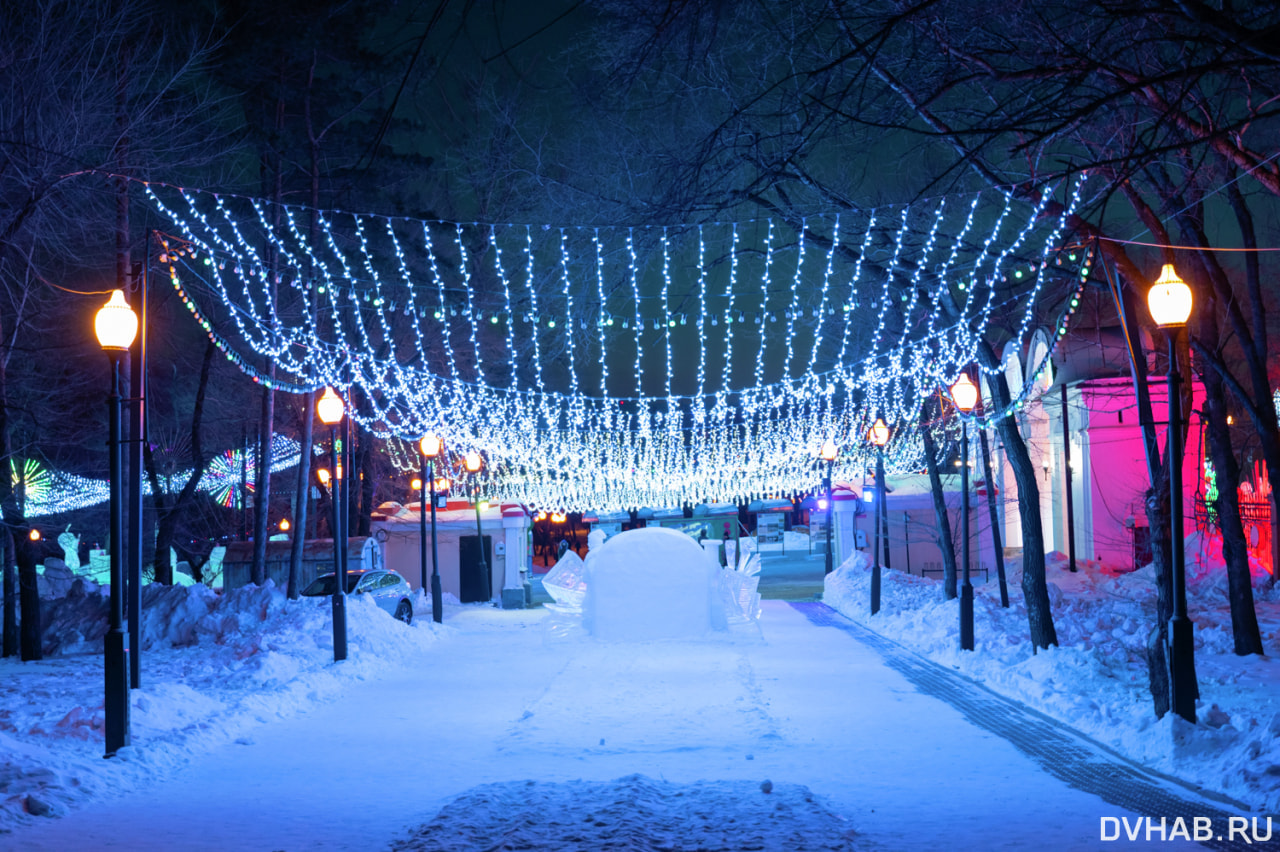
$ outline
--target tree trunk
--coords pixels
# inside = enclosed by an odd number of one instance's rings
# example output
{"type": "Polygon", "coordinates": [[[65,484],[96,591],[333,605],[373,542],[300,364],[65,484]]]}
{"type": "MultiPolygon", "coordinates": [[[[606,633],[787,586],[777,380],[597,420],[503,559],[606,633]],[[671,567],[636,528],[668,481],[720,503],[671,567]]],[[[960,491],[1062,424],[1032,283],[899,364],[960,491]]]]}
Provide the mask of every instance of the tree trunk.
{"type": "Polygon", "coordinates": [[[0,566],[3,582],[3,627],[2,656],[6,658],[19,655],[19,638],[17,620],[17,598],[18,594],[17,577],[13,555],[12,539],[7,528],[0,524],[0,566]]]}
{"type": "Polygon", "coordinates": [[[177,524],[181,514],[194,498],[200,481],[207,466],[207,461],[202,448],[202,420],[210,372],[216,348],[212,340],[206,344],[192,415],[190,438],[193,468],[191,475],[171,503],[167,503],[164,491],[161,487],[150,447],[144,444],[144,456],[155,507],[157,522],[156,548],[153,557],[153,572],[157,582],[171,585],[173,576],[170,555],[176,533],[177,524]]]}
{"type": "MultiPolygon", "coordinates": [[[[1263,647],[1253,599],[1247,540],[1239,509],[1238,491],[1240,474],[1236,458],[1232,448],[1227,418],[1226,391],[1221,378],[1210,368],[1201,374],[1205,391],[1205,414],[1208,450],[1216,475],[1218,498],[1213,504],[1222,534],[1232,620],[1234,650],[1237,655],[1263,654],[1263,647]]],[[[1212,344],[1202,333],[1201,338],[1207,346],[1212,344]]],[[[1216,331],[1207,333],[1216,338],[1216,331]]]]}
{"type": "MultiPolygon", "coordinates": [[[[251,583],[261,586],[266,582],[266,560],[269,529],[271,450],[274,434],[274,389],[267,385],[262,391],[261,417],[262,421],[259,435],[254,498],[255,517],[251,571],[251,583]]],[[[266,371],[269,378],[274,378],[274,364],[269,364],[266,371]]]]}
{"type": "Polygon", "coordinates": [[[353,424],[353,428],[359,435],[358,447],[359,453],[359,462],[357,466],[359,474],[358,482],[360,490],[360,513],[357,529],[357,536],[368,536],[371,532],[371,517],[374,508],[373,504],[375,484],[375,477],[373,468],[372,435],[357,424],[353,424]]]}
{"type": "Polygon", "coordinates": [[[931,491],[939,535],[939,545],[942,556],[944,569],[944,598],[948,600],[957,598],[957,569],[953,537],[948,510],[937,461],[937,449],[930,430],[930,425],[926,413],[930,407],[928,402],[922,411],[921,432],[924,445],[924,454],[931,485],[931,491]]]}
{"type": "Polygon", "coordinates": [[[1002,607],[1008,608],[1009,601],[1004,561],[1002,539],[1000,529],[996,490],[992,470],[990,449],[986,429],[979,429],[979,434],[986,486],[993,543],[993,553],[996,564],[998,581],[1002,607]]]}
{"type": "MultiPolygon", "coordinates": [[[[24,573],[21,553],[27,531],[23,513],[13,486],[15,468],[13,461],[11,423],[7,398],[7,353],[13,350],[7,344],[0,355],[0,523],[0,535],[4,535],[7,545],[4,566],[5,573],[11,578],[17,573],[15,588],[17,607],[21,614],[22,629],[19,634],[11,599],[6,595],[4,635],[6,653],[21,653],[23,660],[28,659],[26,634],[29,624],[38,628],[40,617],[34,565],[30,566],[30,578],[24,573]],[[30,594],[25,586],[29,582],[31,586],[30,594]],[[16,643],[19,647],[11,647],[10,642],[16,643]]],[[[0,324],[0,341],[10,345],[13,339],[5,337],[3,324],[0,324]]]]}
{"type": "Polygon", "coordinates": [[[298,599],[300,592],[299,586],[307,530],[311,473],[314,411],[314,393],[306,393],[301,396],[302,408],[300,438],[300,456],[296,474],[294,514],[290,552],[290,563],[287,584],[287,597],[292,600],[298,599]]]}
{"type": "MultiPolygon", "coordinates": [[[[1014,417],[1006,416],[997,421],[997,426],[1018,487],[1020,516],[1023,532],[1023,573],[1022,584],[1033,648],[1045,648],[1058,645],[1047,589],[1044,543],[1039,507],[1039,490],[1035,468],[1014,417]]],[[[977,351],[984,368],[992,372],[989,384],[995,408],[1001,411],[1010,405],[1010,393],[1000,362],[990,344],[984,340],[977,351]]]]}
{"type": "Polygon", "coordinates": [[[24,526],[15,537],[17,564],[18,562],[19,596],[22,615],[20,629],[21,661],[37,661],[43,659],[41,639],[42,632],[37,567],[39,556],[34,545],[29,539],[27,534],[29,530],[24,526]]]}

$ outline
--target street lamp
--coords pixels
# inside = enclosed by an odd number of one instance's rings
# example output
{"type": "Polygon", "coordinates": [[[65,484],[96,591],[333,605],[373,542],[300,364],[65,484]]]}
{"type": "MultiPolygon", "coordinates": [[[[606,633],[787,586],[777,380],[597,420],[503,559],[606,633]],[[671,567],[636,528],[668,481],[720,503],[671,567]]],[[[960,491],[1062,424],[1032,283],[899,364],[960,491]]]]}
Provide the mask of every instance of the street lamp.
{"type": "MultiPolygon", "coordinates": [[[[332,612],[334,656],[335,663],[347,658],[346,601],[346,532],[345,503],[342,498],[345,492],[342,470],[338,457],[337,426],[343,420],[344,405],[331,386],[327,387],[317,404],[317,411],[320,421],[329,427],[331,442],[331,468],[334,472],[333,479],[334,486],[330,493],[333,516],[332,526],[334,554],[334,592],[332,596],[332,612]]],[[[322,482],[327,476],[321,475],[322,482]]]]}
{"type": "MultiPolygon", "coordinates": [[[[434,460],[441,450],[441,439],[433,434],[426,434],[419,443],[423,468],[421,474],[422,482],[427,483],[430,494],[431,536],[431,552],[432,570],[430,584],[432,604],[432,615],[434,623],[442,623],[442,595],[441,582],[438,571],[438,559],[436,505],[436,480],[434,474],[434,460]]],[[[425,514],[422,510],[421,501],[423,496],[420,489],[420,564],[422,575],[422,587],[427,584],[425,551],[426,547],[425,534],[425,514]]]]}
{"type": "Polygon", "coordinates": [[[128,670],[123,627],[123,556],[124,526],[123,522],[121,413],[122,407],[120,364],[122,357],[132,344],[138,330],[138,318],[125,301],[123,290],[113,290],[108,302],[95,315],[95,333],[109,360],[111,373],[110,390],[107,400],[108,414],[109,502],[109,629],[104,638],[105,701],[105,738],[106,756],[111,757],[130,743],[128,670]]]}
{"type": "Polygon", "coordinates": [[[482,466],[482,459],[478,451],[472,450],[467,452],[464,458],[464,464],[467,471],[472,474],[472,485],[477,527],[477,543],[480,565],[480,574],[484,581],[485,588],[490,590],[490,598],[492,593],[488,567],[485,557],[483,534],[481,524],[481,512],[479,496],[479,486],[478,479],[473,475],[478,473],[482,466]]]}
{"type": "Polygon", "coordinates": [[[1195,701],[1197,692],[1194,664],[1193,625],[1187,613],[1181,471],[1183,451],[1181,436],[1181,412],[1176,347],[1177,335],[1188,319],[1192,306],[1192,295],[1189,287],[1177,274],[1172,264],[1165,264],[1159,277],[1148,292],[1148,304],[1153,318],[1158,326],[1166,331],[1168,343],[1168,422],[1166,444],[1169,464],[1171,569],[1173,589],[1173,609],[1168,628],[1170,697],[1171,706],[1175,713],[1192,723],[1196,721],[1195,701]]]}
{"type": "Polygon", "coordinates": [[[953,401],[959,411],[962,428],[961,457],[961,507],[962,511],[961,526],[963,575],[960,602],[960,645],[963,650],[974,650],[974,592],[970,577],[969,500],[967,416],[977,404],[979,392],[966,373],[962,372],[950,390],[953,401]]]}
{"type": "Polygon", "coordinates": [[[820,457],[827,463],[824,478],[824,489],[827,496],[826,505],[826,549],[824,574],[831,574],[833,570],[832,535],[831,531],[832,521],[832,505],[833,501],[832,488],[832,473],[834,461],[838,453],[838,448],[832,439],[828,438],[820,448],[820,457]]]}
{"type": "MultiPolygon", "coordinates": [[[[876,544],[873,556],[873,570],[871,588],[871,615],[879,612],[881,599],[881,573],[880,550],[881,532],[884,528],[887,511],[885,504],[885,477],[883,461],[883,449],[890,436],[890,429],[879,416],[868,432],[868,439],[877,449],[877,463],[875,504],[874,508],[875,540],[876,544]]],[[[887,552],[889,544],[886,536],[884,540],[884,546],[887,552]]]]}

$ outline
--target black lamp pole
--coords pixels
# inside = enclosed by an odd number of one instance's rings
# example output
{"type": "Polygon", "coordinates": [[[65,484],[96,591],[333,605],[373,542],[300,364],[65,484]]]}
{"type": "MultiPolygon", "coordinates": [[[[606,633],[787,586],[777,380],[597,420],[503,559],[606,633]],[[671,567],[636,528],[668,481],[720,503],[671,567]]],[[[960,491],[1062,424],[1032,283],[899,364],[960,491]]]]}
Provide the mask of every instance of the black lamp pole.
{"type": "Polygon", "coordinates": [[[967,419],[962,415],[961,419],[962,431],[961,464],[961,523],[962,583],[960,601],[960,645],[963,650],[974,650],[974,591],[970,576],[969,505],[968,446],[967,429],[967,419]]]}
{"type": "Polygon", "coordinates": [[[111,388],[108,397],[108,446],[110,489],[109,499],[109,559],[110,581],[109,604],[109,628],[104,640],[105,698],[105,736],[106,756],[110,757],[130,744],[129,705],[129,683],[123,624],[124,593],[123,550],[125,534],[122,511],[122,403],[120,365],[122,350],[107,349],[111,367],[111,388]]]}
{"type": "Polygon", "coordinates": [[[1169,456],[1171,562],[1173,586],[1173,610],[1169,625],[1171,706],[1175,713],[1193,724],[1196,720],[1195,701],[1198,693],[1194,667],[1193,625],[1188,616],[1186,591],[1181,468],[1183,453],[1181,437],[1181,412],[1176,347],[1177,327],[1167,328],[1169,352],[1168,385],[1168,426],[1167,437],[1169,456]]]}
{"type": "Polygon", "coordinates": [[[434,465],[432,461],[428,467],[430,500],[432,560],[431,589],[432,607],[432,618],[435,623],[442,623],[442,594],[441,581],[438,569],[438,551],[436,509],[436,496],[434,474],[434,465]]]}
{"type": "Polygon", "coordinates": [[[136,300],[140,328],[131,348],[131,396],[128,499],[129,503],[128,556],[128,573],[126,587],[129,631],[130,688],[141,688],[140,664],[141,648],[141,585],[143,554],[143,509],[142,490],[144,455],[143,441],[147,439],[148,428],[146,406],[147,374],[147,335],[148,295],[147,276],[150,254],[150,232],[148,232],[146,246],[146,260],[136,274],[137,287],[136,300]]]}
{"type": "Polygon", "coordinates": [[[881,597],[882,579],[880,549],[882,540],[887,555],[888,546],[887,535],[882,536],[881,532],[884,527],[887,510],[885,503],[886,495],[882,445],[877,444],[877,460],[874,521],[876,531],[871,582],[871,615],[877,614],[881,607],[881,597]]]}
{"type": "Polygon", "coordinates": [[[428,587],[427,558],[427,546],[426,509],[425,502],[427,498],[428,480],[428,461],[424,455],[420,461],[420,477],[418,483],[419,487],[420,545],[419,551],[420,563],[420,587],[425,593],[428,587]]]}
{"type": "Polygon", "coordinates": [[[345,605],[346,587],[346,548],[344,490],[345,471],[339,466],[339,459],[336,423],[330,426],[331,446],[331,500],[334,521],[333,525],[335,574],[335,588],[332,597],[332,611],[334,658],[335,662],[345,660],[347,656],[346,609],[345,605]]]}
{"type": "Polygon", "coordinates": [[[485,556],[481,518],[480,501],[479,497],[480,493],[478,479],[473,477],[473,496],[476,516],[480,574],[484,579],[486,588],[489,592],[490,597],[492,597],[492,585],[489,570],[485,556]]]}
{"type": "Polygon", "coordinates": [[[824,483],[826,494],[826,543],[825,574],[831,574],[833,569],[832,531],[833,511],[832,475],[834,462],[834,458],[827,459],[826,473],[824,483]]]}

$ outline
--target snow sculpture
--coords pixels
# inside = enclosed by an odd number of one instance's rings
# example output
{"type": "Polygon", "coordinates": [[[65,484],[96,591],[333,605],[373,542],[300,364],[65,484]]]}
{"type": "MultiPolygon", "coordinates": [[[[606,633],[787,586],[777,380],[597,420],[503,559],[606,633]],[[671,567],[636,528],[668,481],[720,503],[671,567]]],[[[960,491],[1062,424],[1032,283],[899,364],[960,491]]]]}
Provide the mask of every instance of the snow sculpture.
{"type": "Polygon", "coordinates": [[[57,536],[57,541],[64,551],[64,556],[63,560],[66,566],[73,573],[78,573],[81,565],[79,557],[79,551],[80,537],[70,532],[69,529],[57,536]]]}
{"type": "Polygon", "coordinates": [[[585,561],[569,550],[543,579],[543,586],[556,602],[546,607],[562,618],[548,620],[549,635],[569,636],[583,631],[597,637],[613,640],[639,640],[694,637],[758,619],[760,613],[758,587],[759,560],[753,553],[735,567],[720,568],[716,552],[708,551],[688,535],[671,529],[649,528],[620,533],[603,540],[590,540],[591,548],[585,561]]]}
{"type": "Polygon", "coordinates": [[[643,528],[618,534],[590,553],[586,562],[586,592],[583,605],[583,623],[589,633],[597,638],[626,641],[697,637],[727,626],[723,600],[718,590],[719,567],[692,538],[681,532],[659,528],[643,528]]]}

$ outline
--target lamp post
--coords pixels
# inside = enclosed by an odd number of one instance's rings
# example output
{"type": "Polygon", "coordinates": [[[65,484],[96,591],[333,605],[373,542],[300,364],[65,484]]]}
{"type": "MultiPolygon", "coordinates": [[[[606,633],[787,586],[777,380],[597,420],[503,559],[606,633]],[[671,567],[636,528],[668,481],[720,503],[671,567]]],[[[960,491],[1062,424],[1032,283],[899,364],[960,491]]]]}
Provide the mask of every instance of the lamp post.
{"type": "Polygon", "coordinates": [[[104,640],[105,699],[105,750],[108,758],[130,744],[129,705],[129,676],[123,626],[123,547],[125,533],[122,512],[122,406],[120,364],[122,356],[131,346],[138,329],[138,318],[125,301],[123,291],[113,290],[108,303],[97,312],[95,319],[95,333],[110,362],[111,378],[108,399],[109,517],[109,628],[104,640]]]}
{"type": "Polygon", "coordinates": [[[822,446],[820,453],[821,457],[826,463],[826,469],[824,479],[824,487],[826,494],[826,541],[825,574],[831,574],[833,570],[832,535],[833,504],[832,483],[832,476],[833,466],[838,450],[833,440],[827,439],[822,446]]]}
{"type": "MultiPolygon", "coordinates": [[[[432,569],[430,581],[430,588],[432,604],[432,618],[435,623],[442,623],[442,595],[441,582],[438,570],[438,555],[436,505],[436,482],[434,476],[434,461],[441,449],[441,439],[432,433],[422,438],[419,444],[423,459],[422,480],[429,489],[431,525],[431,557],[432,569]]],[[[425,532],[425,513],[422,512],[420,502],[420,527],[422,586],[426,587],[425,532]]]]}
{"type": "Polygon", "coordinates": [[[974,592],[970,576],[969,501],[967,417],[977,403],[979,392],[966,373],[962,372],[954,385],[950,388],[951,396],[960,414],[962,429],[961,454],[961,518],[962,584],[960,600],[960,645],[963,650],[974,650],[974,592]]]}
{"type": "Polygon", "coordinates": [[[1175,713],[1192,723],[1196,721],[1195,702],[1197,691],[1194,664],[1193,625],[1187,614],[1181,470],[1183,451],[1180,432],[1182,416],[1176,350],[1177,334],[1186,322],[1192,307],[1192,294],[1187,284],[1180,279],[1172,264],[1165,264],[1159,277],[1148,293],[1148,304],[1153,318],[1158,326],[1166,331],[1168,343],[1168,424],[1166,442],[1169,468],[1170,506],[1170,538],[1173,609],[1168,628],[1168,648],[1170,691],[1170,704],[1175,713]]]}
{"type": "MultiPolygon", "coordinates": [[[[878,613],[881,601],[881,572],[880,551],[881,531],[887,517],[887,508],[885,504],[885,477],[883,459],[883,449],[890,436],[890,429],[879,416],[868,432],[868,440],[876,447],[877,455],[876,488],[875,493],[874,522],[876,531],[871,588],[871,615],[878,613]]],[[[883,539],[886,552],[888,549],[887,534],[883,539]]]]}
{"type": "Polygon", "coordinates": [[[488,567],[485,556],[484,547],[479,496],[479,483],[475,476],[480,470],[482,466],[482,459],[478,451],[472,450],[464,456],[464,464],[466,469],[472,476],[472,485],[477,527],[477,544],[480,566],[480,575],[485,579],[485,588],[489,590],[491,598],[492,592],[488,567]]]}
{"type": "Polygon", "coordinates": [[[347,654],[346,606],[346,521],[343,509],[343,470],[338,459],[337,425],[343,420],[344,404],[331,387],[327,387],[317,404],[317,411],[320,421],[329,427],[331,442],[331,465],[333,486],[330,491],[333,519],[332,528],[334,552],[334,592],[332,596],[332,610],[334,661],[346,660],[347,654]]]}

